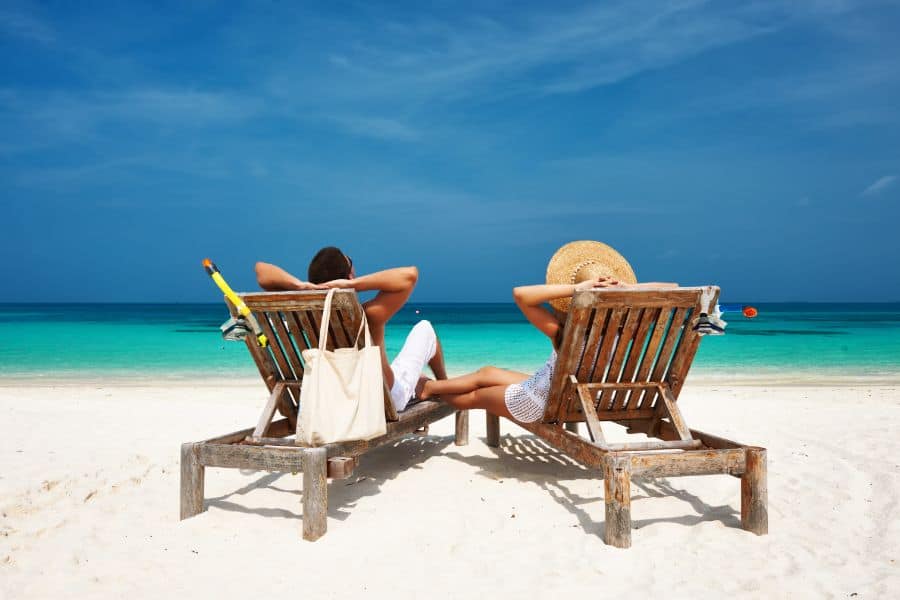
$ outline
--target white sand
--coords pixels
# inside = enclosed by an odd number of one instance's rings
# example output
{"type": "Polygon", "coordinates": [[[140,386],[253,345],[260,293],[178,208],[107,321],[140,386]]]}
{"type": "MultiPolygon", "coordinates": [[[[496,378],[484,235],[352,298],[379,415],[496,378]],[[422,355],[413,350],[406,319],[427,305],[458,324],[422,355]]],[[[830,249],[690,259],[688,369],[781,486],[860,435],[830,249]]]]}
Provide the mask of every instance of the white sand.
{"type": "Polygon", "coordinates": [[[179,445],[252,425],[265,398],[260,383],[190,387],[178,382],[139,387],[78,384],[58,387],[7,382],[0,389],[0,598],[185,597],[274,597],[330,598],[387,597],[462,598],[549,597],[563,591],[642,598],[651,593],[667,598],[750,597],[898,597],[900,587],[900,386],[764,387],[687,386],[680,403],[691,427],[769,448],[769,536],[757,537],[739,529],[739,481],[729,475],[636,481],[632,487],[633,548],[621,551],[604,545],[602,483],[589,472],[504,420],[501,450],[484,445],[484,416],[472,414],[470,445],[454,447],[451,418],[434,425],[428,437],[413,437],[365,456],[353,479],[330,484],[328,534],[314,544],[300,539],[300,476],[207,469],[207,513],[178,522],[179,445]]]}

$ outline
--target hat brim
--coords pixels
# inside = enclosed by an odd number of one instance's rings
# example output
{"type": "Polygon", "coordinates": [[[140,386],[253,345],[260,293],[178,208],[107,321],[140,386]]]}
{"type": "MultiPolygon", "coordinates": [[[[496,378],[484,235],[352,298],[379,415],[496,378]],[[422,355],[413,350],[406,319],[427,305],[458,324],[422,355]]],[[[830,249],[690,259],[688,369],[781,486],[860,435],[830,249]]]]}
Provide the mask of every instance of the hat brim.
{"type": "MultiPolygon", "coordinates": [[[[632,284],[637,282],[635,274],[630,264],[621,254],[608,245],[597,241],[582,240],[568,243],[558,249],[548,263],[546,278],[546,284],[575,284],[577,274],[580,268],[590,265],[592,269],[623,283],[632,284]]],[[[558,311],[568,312],[570,306],[571,298],[567,297],[554,300],[549,303],[558,311]]]]}

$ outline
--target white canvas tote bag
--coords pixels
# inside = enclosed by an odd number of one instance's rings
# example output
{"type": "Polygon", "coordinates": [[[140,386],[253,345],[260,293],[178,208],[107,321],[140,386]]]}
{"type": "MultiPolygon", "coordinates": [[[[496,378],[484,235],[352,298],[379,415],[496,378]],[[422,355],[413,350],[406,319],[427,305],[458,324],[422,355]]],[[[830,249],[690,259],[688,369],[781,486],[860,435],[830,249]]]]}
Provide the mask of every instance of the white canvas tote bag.
{"type": "Polygon", "coordinates": [[[297,434],[298,440],[311,447],[335,442],[367,440],[386,434],[386,423],[384,411],[383,380],[380,348],[373,345],[365,314],[363,313],[360,333],[364,329],[365,345],[362,349],[344,348],[327,351],[326,346],[332,301],[335,290],[331,288],[326,297],[319,335],[319,348],[303,350],[302,355],[307,366],[302,382],[300,401],[300,418],[297,434]]]}

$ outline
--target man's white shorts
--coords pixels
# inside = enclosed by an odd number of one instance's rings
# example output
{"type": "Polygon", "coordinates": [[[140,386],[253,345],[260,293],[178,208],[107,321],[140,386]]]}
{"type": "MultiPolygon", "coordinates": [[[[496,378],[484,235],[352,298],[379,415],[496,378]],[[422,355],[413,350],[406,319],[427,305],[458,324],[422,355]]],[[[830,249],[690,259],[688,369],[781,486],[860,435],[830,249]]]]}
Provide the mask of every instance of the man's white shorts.
{"type": "Polygon", "coordinates": [[[421,320],[413,327],[406,339],[402,348],[399,353],[391,364],[394,377],[394,383],[391,389],[391,398],[397,411],[402,411],[413,397],[418,380],[424,368],[435,355],[437,347],[437,339],[436,334],[430,322],[426,320],[421,320]]]}

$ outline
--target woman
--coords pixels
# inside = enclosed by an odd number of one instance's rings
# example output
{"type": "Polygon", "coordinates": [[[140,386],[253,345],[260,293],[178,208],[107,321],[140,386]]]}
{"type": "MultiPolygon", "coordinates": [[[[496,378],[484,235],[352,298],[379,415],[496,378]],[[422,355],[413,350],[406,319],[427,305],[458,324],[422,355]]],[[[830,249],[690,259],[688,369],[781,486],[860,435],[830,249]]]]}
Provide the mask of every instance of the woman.
{"type": "Polygon", "coordinates": [[[599,242],[580,241],[561,247],[551,260],[547,274],[547,284],[515,287],[512,293],[516,303],[529,322],[549,338],[553,347],[551,355],[542,367],[532,375],[488,366],[466,375],[445,380],[425,382],[419,395],[422,400],[436,396],[458,409],[484,409],[492,414],[527,423],[540,420],[546,407],[558,351],[562,340],[569,300],[576,291],[606,288],[630,289],[672,287],[678,284],[660,283],[637,284],[631,267],[615,250],[599,242]],[[547,311],[542,305],[549,302],[554,306],[554,312],[547,311]]]}

